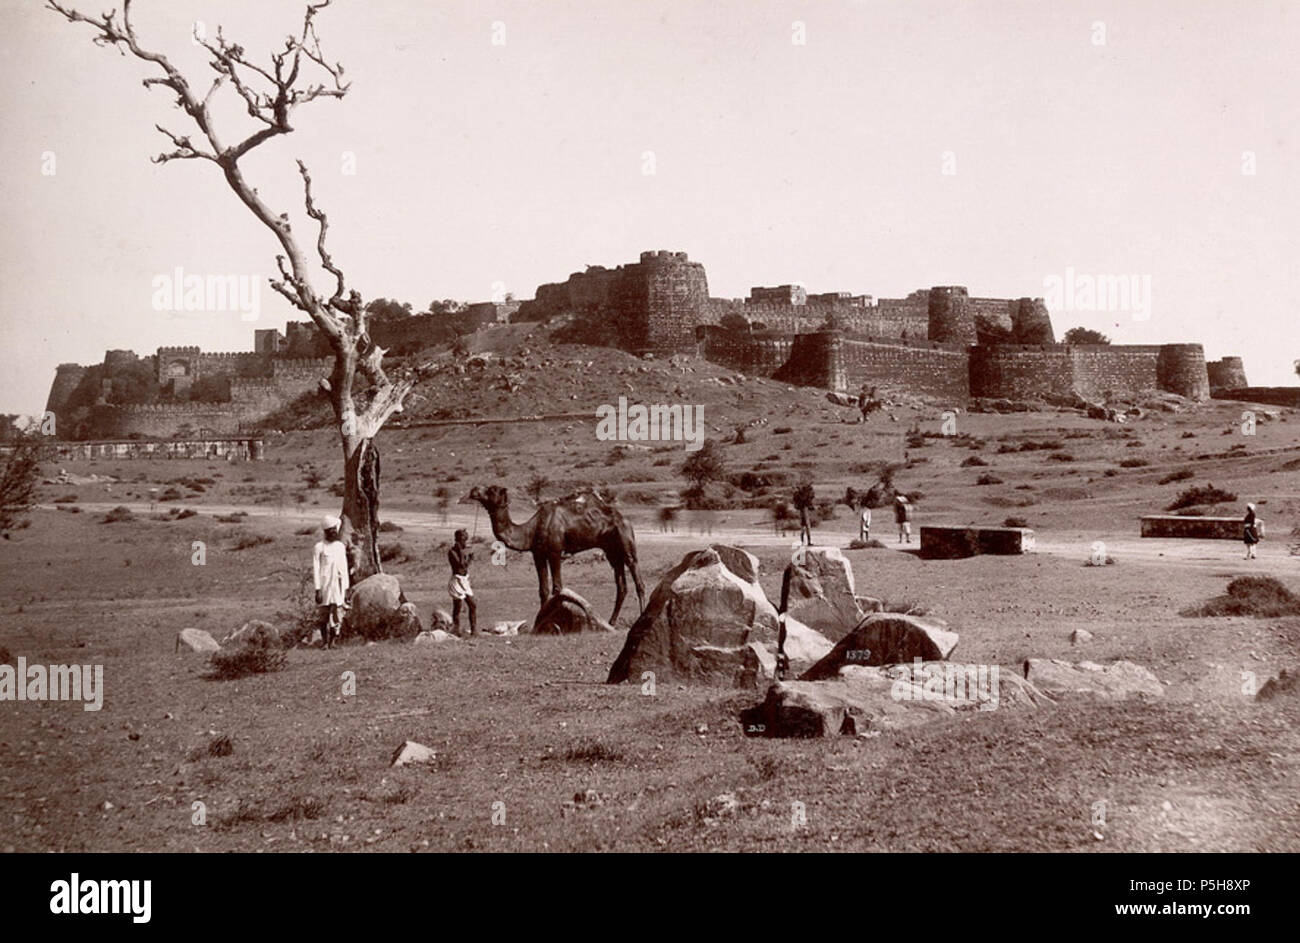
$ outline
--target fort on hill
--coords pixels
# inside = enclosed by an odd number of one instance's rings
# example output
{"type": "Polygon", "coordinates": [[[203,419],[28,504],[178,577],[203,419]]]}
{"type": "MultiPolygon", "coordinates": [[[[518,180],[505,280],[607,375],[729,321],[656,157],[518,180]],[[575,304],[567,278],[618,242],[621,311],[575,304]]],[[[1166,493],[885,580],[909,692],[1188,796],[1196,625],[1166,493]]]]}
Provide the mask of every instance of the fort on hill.
{"type": "MultiPolygon", "coordinates": [[[[547,322],[566,315],[598,325],[601,340],[637,354],[692,353],[747,374],[842,391],[873,385],[898,388],[960,404],[974,397],[1019,399],[1074,395],[1103,400],[1162,390],[1201,401],[1215,395],[1245,398],[1250,392],[1239,356],[1207,364],[1201,344],[1077,345],[1056,342],[1050,315],[1042,298],[1001,299],[971,296],[964,286],[923,287],[899,299],[837,291],[810,294],[802,285],[757,286],[743,299],[711,298],[704,266],[683,252],[647,251],[636,262],[615,267],[591,266],[562,282],[540,285],[531,301],[469,305],[452,330],[446,318],[422,315],[370,323],[375,342],[396,354],[408,354],[458,335],[505,322],[547,322]]],[[[284,330],[256,330],[252,351],[213,354],[194,347],[163,347],[143,359],[131,351],[110,350],[98,365],[61,364],[57,369],[47,403],[62,438],[166,438],[242,434],[317,385],[330,368],[328,347],[311,322],[289,322],[284,330]]]]}
{"type": "Polygon", "coordinates": [[[1207,365],[1201,344],[1125,345],[1075,345],[1056,343],[1049,312],[1041,298],[997,299],[971,296],[964,286],[921,288],[900,299],[845,292],[808,293],[800,284],[753,288],[746,299],[710,298],[705,268],[682,252],[643,251],[638,262],[611,268],[592,266],[560,283],[539,286],[535,299],[523,303],[515,319],[544,321],[565,313],[609,319],[618,331],[618,345],[636,353],[691,352],[746,373],[835,390],[855,390],[864,385],[895,386],[959,403],[974,397],[1019,399],[1055,395],[1103,398],[1163,390],[1202,401],[1215,389],[1247,387],[1240,357],[1207,365]]]}

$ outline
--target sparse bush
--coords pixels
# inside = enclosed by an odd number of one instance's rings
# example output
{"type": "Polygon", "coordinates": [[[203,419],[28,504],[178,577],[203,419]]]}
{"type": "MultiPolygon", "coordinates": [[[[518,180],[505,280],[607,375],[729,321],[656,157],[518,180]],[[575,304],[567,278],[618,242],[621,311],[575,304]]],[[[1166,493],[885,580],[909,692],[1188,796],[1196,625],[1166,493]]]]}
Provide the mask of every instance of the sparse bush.
{"type": "Polygon", "coordinates": [[[172,501],[184,499],[184,494],[178,489],[174,487],[169,487],[158,496],[158,501],[172,501]]]}
{"type": "Polygon", "coordinates": [[[1259,618],[1277,618],[1300,615],[1300,599],[1275,578],[1264,576],[1237,577],[1229,583],[1225,594],[1215,597],[1198,607],[1193,607],[1183,612],[1184,616],[1251,616],[1259,618]]]}
{"type": "Polygon", "coordinates": [[[246,512],[238,511],[227,515],[218,515],[214,516],[214,520],[220,523],[226,523],[231,524],[242,523],[248,516],[246,512]]]}
{"type": "Polygon", "coordinates": [[[1190,479],[1194,477],[1194,472],[1189,469],[1182,469],[1163,476],[1158,482],[1161,485],[1190,479]]]}
{"type": "Polygon", "coordinates": [[[970,455],[960,463],[960,467],[979,467],[988,466],[989,463],[984,459],[978,455],[970,455]]]}
{"type": "Polygon", "coordinates": [[[78,501],[77,495],[73,494],[62,495],[53,499],[53,504],[61,504],[74,503],[78,501]]]}
{"type": "Polygon", "coordinates": [[[378,527],[378,531],[384,533],[399,533],[403,532],[403,528],[401,526],[389,521],[382,521],[378,527]]]}
{"type": "Polygon", "coordinates": [[[1194,486],[1186,489],[1172,502],[1166,506],[1166,511],[1175,511],[1193,506],[1235,502],[1237,498],[1236,494],[1217,488],[1212,483],[1204,486],[1194,486]]]}
{"type": "Polygon", "coordinates": [[[988,473],[980,475],[976,481],[976,485],[982,486],[1002,484],[1004,480],[988,473]]]}
{"type": "Polygon", "coordinates": [[[211,656],[211,677],[218,680],[234,680],[256,674],[268,673],[281,670],[287,661],[287,652],[278,641],[255,635],[232,649],[213,652],[211,656]]]}
{"type": "Polygon", "coordinates": [[[887,549],[887,545],[874,537],[866,541],[858,539],[853,539],[850,543],[848,549],[852,550],[873,549],[887,549]]]}
{"type": "Polygon", "coordinates": [[[772,435],[784,435],[792,432],[792,428],[787,426],[780,427],[775,427],[772,431],[772,435]]]}
{"type": "Polygon", "coordinates": [[[386,544],[380,548],[380,560],[385,563],[403,563],[408,562],[411,558],[407,551],[401,543],[386,544]]]}
{"type": "Polygon", "coordinates": [[[1076,459],[1069,453],[1063,452],[1055,452],[1047,456],[1048,460],[1058,462],[1072,462],[1076,459]]]}
{"type": "Polygon", "coordinates": [[[1127,458],[1119,462],[1120,468],[1135,468],[1148,466],[1151,463],[1147,460],[1139,458],[1127,458]]]}
{"type": "Polygon", "coordinates": [[[117,506],[106,513],[101,523],[110,524],[124,522],[130,522],[135,520],[134,514],[129,509],[124,506],[117,506]]]}
{"type": "Polygon", "coordinates": [[[595,739],[584,739],[570,745],[562,755],[564,760],[570,762],[614,762],[621,761],[624,757],[622,752],[595,739]]]}
{"type": "Polygon", "coordinates": [[[274,538],[268,535],[244,535],[238,538],[236,542],[231,548],[232,551],[241,551],[253,548],[274,542],[274,538]]]}
{"type": "Polygon", "coordinates": [[[1030,526],[1027,520],[1021,517],[1016,517],[1012,516],[1004,519],[1003,524],[1004,527],[1022,528],[1026,528],[1030,526]]]}

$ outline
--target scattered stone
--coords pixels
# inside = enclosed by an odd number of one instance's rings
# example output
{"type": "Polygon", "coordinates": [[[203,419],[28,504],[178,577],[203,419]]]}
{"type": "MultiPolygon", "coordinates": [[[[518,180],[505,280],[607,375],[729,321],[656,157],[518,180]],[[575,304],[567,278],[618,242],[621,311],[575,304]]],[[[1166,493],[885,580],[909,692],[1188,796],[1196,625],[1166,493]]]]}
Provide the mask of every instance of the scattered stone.
{"type": "Polygon", "coordinates": [[[1092,633],[1085,629],[1075,629],[1071,634],[1070,639],[1071,645],[1076,645],[1093,640],[1094,637],[1092,633]]]}
{"type": "Polygon", "coordinates": [[[417,742],[408,740],[397,748],[392,757],[391,766],[397,767],[415,764],[424,764],[433,762],[436,758],[436,752],[431,748],[417,742]]]}
{"type": "Polygon", "coordinates": [[[450,633],[440,629],[435,629],[419,633],[413,640],[413,644],[418,645],[433,644],[437,644],[450,641],[452,642],[459,641],[458,637],[450,633]]]}
{"type": "Polygon", "coordinates": [[[845,665],[874,666],[911,663],[916,659],[923,661],[946,661],[958,643],[959,635],[947,629],[946,623],[936,619],[900,613],[877,613],[867,617],[850,633],[840,640],[831,651],[801,676],[800,680],[811,681],[835,678],[845,665]]]}
{"type": "Polygon", "coordinates": [[[1164,688],[1158,678],[1148,669],[1128,661],[1117,661],[1105,666],[1087,661],[1076,664],[1056,659],[1028,659],[1024,664],[1024,677],[1040,690],[1050,695],[1081,693],[1094,695],[1108,699],[1120,699],[1139,694],[1158,696],[1164,694],[1164,688]]]}
{"type": "Polygon", "coordinates": [[[904,729],[963,712],[1010,708],[1029,709],[1054,702],[1014,669],[940,662],[874,667],[846,665],[835,680],[781,682],[770,686],[762,703],[741,712],[742,729],[747,735],[790,738],[849,736],[869,736],[882,730],[904,729]]]}
{"type": "Polygon", "coordinates": [[[608,676],[607,684],[640,678],[643,671],[653,671],[662,678],[678,678],[732,684],[744,666],[746,644],[751,641],[775,642],[777,629],[777,614],[757,581],[757,559],[744,551],[722,545],[685,554],[681,562],[664,576],[652,594],[644,611],[633,625],[625,643],[608,676]],[[750,581],[730,567],[756,576],[750,581]]]}
{"type": "Polygon", "coordinates": [[[580,595],[566,587],[551,596],[541,607],[534,620],[532,634],[566,635],[587,632],[613,632],[613,628],[595,613],[588,602],[580,595]]]}
{"type": "Polygon", "coordinates": [[[189,651],[207,653],[220,650],[220,646],[214,638],[206,631],[195,628],[184,628],[178,634],[176,640],[176,652],[183,646],[189,651]]]}
{"type": "Polygon", "coordinates": [[[1289,670],[1283,667],[1276,678],[1268,680],[1259,690],[1256,695],[1256,700],[1269,700],[1284,695],[1294,696],[1300,692],[1300,672],[1289,670]]]}
{"type": "Polygon", "coordinates": [[[522,628],[528,623],[523,620],[517,621],[500,621],[494,624],[489,633],[499,636],[517,636],[522,628]]]}

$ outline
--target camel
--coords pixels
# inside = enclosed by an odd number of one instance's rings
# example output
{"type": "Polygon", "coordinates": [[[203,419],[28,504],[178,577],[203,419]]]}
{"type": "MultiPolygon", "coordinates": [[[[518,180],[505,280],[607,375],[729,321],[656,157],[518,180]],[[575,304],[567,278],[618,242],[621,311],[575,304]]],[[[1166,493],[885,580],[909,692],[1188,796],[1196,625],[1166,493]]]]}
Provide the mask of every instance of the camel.
{"type": "Polygon", "coordinates": [[[512,550],[531,552],[537,572],[541,604],[562,589],[561,567],[563,557],[598,547],[603,551],[614,572],[616,583],[616,598],[609,624],[615,624],[627,592],[625,567],[631,571],[640,609],[644,609],[644,586],[639,572],[633,528],[618,510],[593,491],[580,491],[562,498],[541,503],[532,517],[518,525],[510,519],[507,488],[493,485],[484,488],[474,487],[462,503],[477,501],[487,510],[495,538],[512,550]]]}

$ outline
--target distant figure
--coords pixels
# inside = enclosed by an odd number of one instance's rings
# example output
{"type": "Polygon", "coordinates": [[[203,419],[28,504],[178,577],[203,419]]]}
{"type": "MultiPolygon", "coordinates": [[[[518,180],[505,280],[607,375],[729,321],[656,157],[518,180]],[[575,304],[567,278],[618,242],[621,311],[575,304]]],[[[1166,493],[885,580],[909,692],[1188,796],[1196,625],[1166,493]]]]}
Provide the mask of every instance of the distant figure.
{"type": "Polygon", "coordinates": [[[911,524],[912,508],[906,497],[900,494],[896,497],[895,506],[895,516],[898,527],[899,542],[911,543],[911,524]]]}
{"type": "Polygon", "coordinates": [[[879,405],[876,399],[876,387],[872,386],[869,390],[865,383],[860,392],[858,400],[858,404],[860,412],[860,422],[866,423],[868,414],[876,409],[879,405]]]}
{"type": "Polygon", "coordinates": [[[1247,511],[1243,523],[1243,533],[1246,551],[1244,559],[1256,559],[1257,546],[1263,536],[1264,528],[1263,521],[1257,517],[1255,504],[1247,503],[1247,511]]]}
{"type": "Polygon", "coordinates": [[[675,524],[677,513],[676,507],[670,506],[664,506],[659,509],[658,516],[661,529],[661,532],[671,532],[675,533],[675,524]]]}
{"type": "Polygon", "coordinates": [[[350,584],[348,563],[346,549],[340,538],[341,519],[334,516],[326,516],[323,521],[323,540],[315,544],[313,551],[313,569],[316,605],[325,608],[322,639],[325,648],[331,648],[340,635],[344,610],[347,608],[346,597],[350,584]]]}
{"type": "Polygon", "coordinates": [[[800,541],[806,546],[811,546],[811,540],[809,510],[806,505],[799,506],[800,522],[800,541]]]}
{"type": "Polygon", "coordinates": [[[870,538],[871,510],[867,503],[863,502],[860,512],[859,525],[859,540],[866,543],[870,538]]]}
{"type": "Polygon", "coordinates": [[[468,610],[469,635],[477,635],[476,620],[476,602],[470,582],[468,569],[474,555],[468,548],[468,531],[459,528],[455,533],[453,546],[447,553],[452,572],[448,588],[453,601],[453,630],[456,635],[461,635],[460,626],[461,604],[465,603],[468,610]]]}

